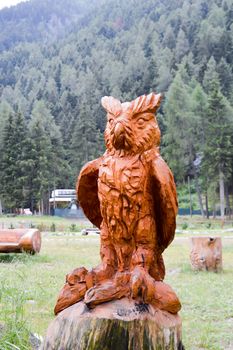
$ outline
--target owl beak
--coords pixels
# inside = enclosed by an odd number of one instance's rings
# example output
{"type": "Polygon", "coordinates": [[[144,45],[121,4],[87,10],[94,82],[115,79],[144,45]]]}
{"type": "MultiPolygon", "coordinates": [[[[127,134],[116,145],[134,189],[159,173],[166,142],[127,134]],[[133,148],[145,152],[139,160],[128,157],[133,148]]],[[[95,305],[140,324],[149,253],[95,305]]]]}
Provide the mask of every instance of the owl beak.
{"type": "Polygon", "coordinates": [[[113,144],[114,142],[114,147],[117,149],[124,148],[125,138],[125,129],[122,123],[121,122],[117,122],[114,129],[114,139],[113,144]]]}
{"type": "Polygon", "coordinates": [[[116,138],[120,137],[123,133],[124,135],[124,127],[122,123],[120,122],[118,122],[115,126],[114,130],[114,134],[116,138]]]}

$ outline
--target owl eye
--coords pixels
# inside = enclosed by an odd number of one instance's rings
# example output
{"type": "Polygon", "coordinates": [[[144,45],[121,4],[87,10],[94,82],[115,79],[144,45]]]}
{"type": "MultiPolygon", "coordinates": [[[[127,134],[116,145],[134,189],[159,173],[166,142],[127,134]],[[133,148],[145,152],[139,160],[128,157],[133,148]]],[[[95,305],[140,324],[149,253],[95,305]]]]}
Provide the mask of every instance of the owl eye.
{"type": "Polygon", "coordinates": [[[113,118],[109,118],[108,121],[110,125],[112,125],[114,121],[114,119],[113,118]]]}
{"type": "Polygon", "coordinates": [[[137,124],[140,126],[144,125],[145,121],[145,119],[141,118],[140,117],[137,121],[137,124]]]}

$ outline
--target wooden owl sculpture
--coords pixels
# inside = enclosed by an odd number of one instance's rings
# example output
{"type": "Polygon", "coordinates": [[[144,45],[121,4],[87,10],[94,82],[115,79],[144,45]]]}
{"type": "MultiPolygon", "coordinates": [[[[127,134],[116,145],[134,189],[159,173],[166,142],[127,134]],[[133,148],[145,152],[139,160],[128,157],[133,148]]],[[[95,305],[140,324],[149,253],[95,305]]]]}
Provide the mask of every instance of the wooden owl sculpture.
{"type": "Polygon", "coordinates": [[[154,114],[159,106],[161,98],[160,94],[151,93],[141,96],[130,102],[122,103],[115,98],[106,96],[102,98],[102,105],[107,112],[107,123],[105,134],[106,151],[103,156],[86,164],[81,171],[77,183],[77,195],[81,206],[88,219],[101,230],[100,238],[101,242],[100,252],[102,263],[90,271],[82,267],[76,269],[66,277],[66,283],[59,295],[55,309],[56,314],[65,308],[83,299],[87,306],[91,308],[100,303],[124,297],[132,298],[138,302],[150,304],[157,308],[174,313],[178,312],[181,306],[177,296],[171,288],[163,282],[165,271],[162,255],[163,251],[173,241],[176,225],[177,203],[176,190],[172,173],[159,154],[160,131],[154,114]]]}

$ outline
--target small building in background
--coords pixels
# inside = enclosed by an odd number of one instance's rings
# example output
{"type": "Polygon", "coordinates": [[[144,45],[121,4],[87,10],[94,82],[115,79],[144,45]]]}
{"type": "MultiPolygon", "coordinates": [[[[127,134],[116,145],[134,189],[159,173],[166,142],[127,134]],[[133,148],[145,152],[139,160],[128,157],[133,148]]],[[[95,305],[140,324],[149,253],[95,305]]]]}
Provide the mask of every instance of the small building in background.
{"type": "Polygon", "coordinates": [[[49,200],[50,206],[50,211],[51,215],[63,217],[85,218],[83,217],[85,217],[82,210],[79,205],[76,196],[76,191],[73,189],[57,189],[53,191],[52,190],[51,196],[49,200]]]}

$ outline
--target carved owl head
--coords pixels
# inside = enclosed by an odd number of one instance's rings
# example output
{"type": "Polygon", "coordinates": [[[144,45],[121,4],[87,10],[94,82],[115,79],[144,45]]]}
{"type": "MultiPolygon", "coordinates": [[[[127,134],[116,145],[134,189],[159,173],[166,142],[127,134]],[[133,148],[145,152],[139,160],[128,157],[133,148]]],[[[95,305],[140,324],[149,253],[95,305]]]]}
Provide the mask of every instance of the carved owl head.
{"type": "Polygon", "coordinates": [[[155,113],[160,104],[161,98],[161,94],[152,93],[148,95],[143,95],[130,102],[121,103],[120,101],[110,96],[103,97],[101,101],[102,105],[107,112],[107,123],[105,131],[105,141],[107,149],[111,152],[119,151],[123,151],[128,154],[135,154],[144,152],[160,144],[160,132],[157,121],[155,117],[155,113]]]}

